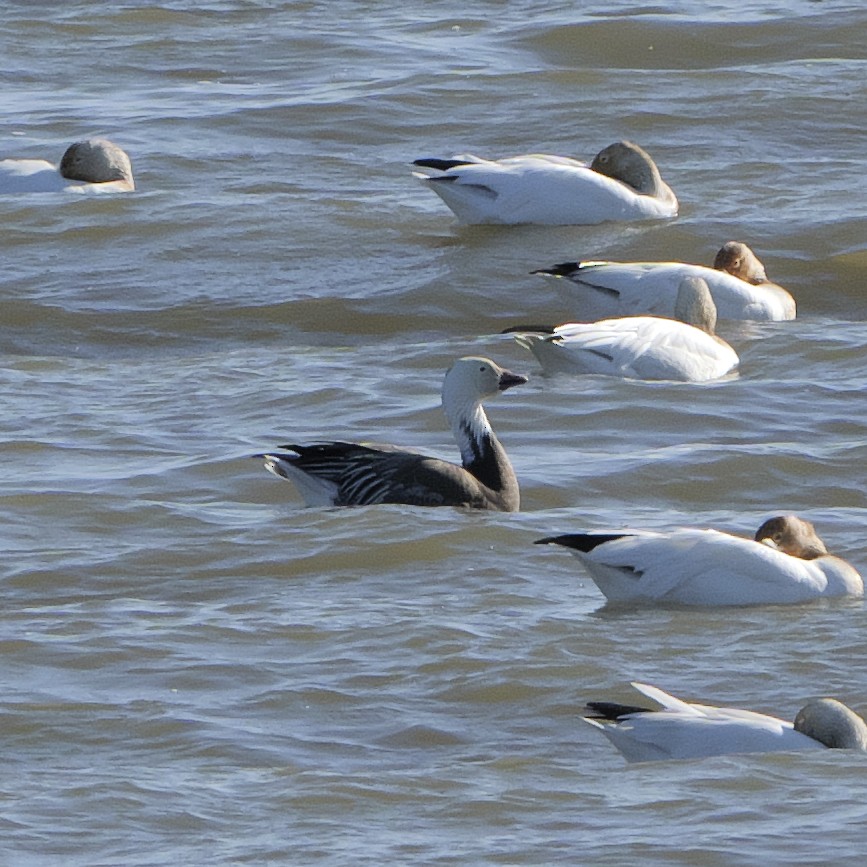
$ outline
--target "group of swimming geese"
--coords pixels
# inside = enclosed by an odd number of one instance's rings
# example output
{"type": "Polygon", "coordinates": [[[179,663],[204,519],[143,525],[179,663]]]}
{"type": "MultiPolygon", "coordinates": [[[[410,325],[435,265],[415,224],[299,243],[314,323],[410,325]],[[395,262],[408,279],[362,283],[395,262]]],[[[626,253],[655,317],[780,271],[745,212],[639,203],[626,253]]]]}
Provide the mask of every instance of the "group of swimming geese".
{"type": "MultiPolygon", "coordinates": [[[[795,317],[795,302],[786,290],[768,280],[762,264],[744,243],[728,242],[720,250],[712,267],[668,262],[569,262],[537,273],[568,283],[582,322],[560,325],[548,333],[522,328],[514,337],[535,355],[545,370],[603,374],[634,378],[700,381],[725,376],[739,364],[736,352],[714,334],[716,318],[786,321],[795,317]]],[[[863,595],[863,581],[853,566],[830,554],[810,523],[790,514],[766,520],[751,540],[710,529],[679,528],[669,532],[576,533],[542,538],[536,543],[560,545],[574,553],[607,599],[616,603],[664,603],[702,606],[794,603],[825,596],[863,595]]],[[[519,487],[513,468],[482,407],[483,401],[528,380],[481,356],[459,358],[446,373],[442,390],[443,408],[461,452],[460,466],[399,447],[336,441],[286,445],[260,456],[269,471],[295,483],[308,505],[343,506],[385,503],[518,511],[519,487]]],[[[650,156],[635,144],[623,140],[604,148],[589,165],[570,158],[536,154],[491,161],[470,155],[415,160],[415,176],[432,189],[464,224],[590,224],[676,217],[679,203],[650,156]]],[[[585,721],[600,728],[628,761],[690,758],[731,753],[837,748],[867,750],[867,723],[835,699],[810,700],[793,723],[747,710],[686,703],[650,685],[633,683],[637,690],[660,705],[657,709],[596,700],[587,704],[585,721]]],[[[96,139],[71,145],[58,167],[41,160],[0,160],[0,192],[125,192],[135,189],[129,157],[112,142],[96,139]]]]}

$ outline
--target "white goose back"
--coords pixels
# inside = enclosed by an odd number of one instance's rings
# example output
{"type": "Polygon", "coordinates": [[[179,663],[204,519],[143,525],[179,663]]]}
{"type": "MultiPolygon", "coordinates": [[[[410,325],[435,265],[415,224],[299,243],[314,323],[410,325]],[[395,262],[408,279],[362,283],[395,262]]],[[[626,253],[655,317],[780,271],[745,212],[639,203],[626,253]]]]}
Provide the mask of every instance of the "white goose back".
{"type": "Polygon", "coordinates": [[[822,597],[861,596],[864,592],[863,580],[854,568],[839,557],[825,554],[808,559],[785,552],[762,540],[751,540],[710,529],[679,528],[669,532],[629,531],[613,533],[569,534],[541,539],[537,543],[552,543],[564,546],[578,558],[606,598],[614,603],[713,606],[799,603],[822,597]]]}
{"type": "Polygon", "coordinates": [[[551,279],[577,319],[585,321],[609,317],[651,314],[668,317],[673,316],[679,287],[684,278],[692,276],[703,278],[708,285],[719,317],[725,319],[779,321],[794,319],[796,315],[795,301],[784,288],[767,280],[762,264],[751,250],[740,242],[727,242],[717,254],[714,267],[677,262],[614,262],[604,261],[566,262],[532,272],[551,279]]]}
{"type": "Polygon", "coordinates": [[[602,732],[629,762],[695,759],[728,754],[812,750],[833,748],[867,750],[867,725],[853,710],[833,699],[813,700],[798,712],[794,724],[772,716],[744,709],[691,703],[677,698],[652,685],[633,682],[635,689],[658,704],[659,708],[620,704],[608,701],[594,701],[587,704],[584,720],[602,732]]]}
{"type": "Polygon", "coordinates": [[[126,192],[135,189],[131,164],[128,155],[119,147],[106,139],[93,139],[74,143],[68,147],[58,167],[45,160],[19,159],[0,160],[0,194],[21,194],[54,192],[97,193],[126,192]]]}
{"type": "Polygon", "coordinates": [[[544,154],[531,154],[490,161],[469,155],[449,159],[427,158],[416,160],[413,164],[425,170],[413,174],[433,190],[455,214],[460,222],[468,224],[542,224],[549,225],[594,224],[610,220],[634,220],[676,217],[678,204],[674,193],[662,179],[656,165],[646,151],[630,142],[613,143],[598,154],[590,167],[574,159],[544,154]]]}
{"type": "Polygon", "coordinates": [[[601,320],[593,323],[569,323],[555,327],[552,334],[529,333],[514,329],[516,342],[531,350],[548,373],[598,374],[648,380],[668,380],[690,382],[701,382],[725,376],[738,366],[739,358],[733,348],[715,334],[716,310],[707,283],[699,277],[686,277],[680,285],[675,306],[676,320],[661,317],[637,316],[601,320]]]}

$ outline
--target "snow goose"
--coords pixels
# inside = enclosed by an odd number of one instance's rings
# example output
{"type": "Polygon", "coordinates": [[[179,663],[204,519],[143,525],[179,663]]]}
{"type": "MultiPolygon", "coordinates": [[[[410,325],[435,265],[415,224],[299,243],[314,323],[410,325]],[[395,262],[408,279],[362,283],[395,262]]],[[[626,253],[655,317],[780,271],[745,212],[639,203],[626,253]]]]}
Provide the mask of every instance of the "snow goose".
{"type": "Polygon", "coordinates": [[[119,147],[106,139],[91,139],[77,142],[69,146],[62,157],[59,167],[45,160],[25,159],[12,159],[0,160],[0,194],[58,192],[66,191],[83,193],[98,192],[122,192],[131,191],[135,188],[129,156],[119,147]]]}
{"type": "Polygon", "coordinates": [[[534,354],[546,371],[585,374],[600,374],[648,380],[704,381],[718,378],[732,371],[740,363],[737,354],[729,345],[715,334],[716,310],[707,282],[699,277],[685,277],[680,285],[674,311],[675,319],[647,316],[636,316],[602,320],[592,323],[572,323],[556,326],[550,334],[529,333],[516,329],[515,339],[534,354]]]}
{"type": "Polygon", "coordinates": [[[558,286],[577,316],[584,320],[641,314],[673,316],[679,283],[687,276],[702,277],[709,286],[719,317],[726,319],[778,321],[795,319],[796,313],[795,301],[787,291],[777,284],[768,281],[763,265],[748,246],[741,242],[729,241],[716,254],[714,268],[678,262],[636,262],[624,263],[604,261],[568,262],[532,272],[558,280],[558,286]]]}
{"type": "Polygon", "coordinates": [[[527,377],[507,371],[487,358],[469,356],[458,359],[446,373],[442,390],[442,406],[461,450],[462,466],[393,446],[342,442],[327,442],[304,445],[291,444],[283,446],[290,454],[277,452],[261,455],[268,470],[295,483],[309,505],[366,505],[390,503],[424,506],[457,506],[504,511],[517,511],[519,507],[519,486],[508,456],[492,429],[481,402],[509,388],[527,382],[527,377]]]}
{"type": "Polygon", "coordinates": [[[455,214],[462,224],[544,224],[548,225],[595,224],[607,221],[669,218],[677,215],[678,203],[673,191],[663,182],[656,164],[642,148],[628,141],[621,141],[610,145],[597,154],[589,166],[571,158],[541,154],[524,155],[498,160],[483,159],[472,155],[457,156],[450,159],[428,158],[415,160],[413,164],[427,171],[412,173],[434,191],[455,214]]]}
{"type": "Polygon", "coordinates": [[[643,603],[706,606],[796,603],[822,597],[864,594],[863,579],[853,567],[840,558],[830,555],[811,524],[793,515],[772,518],[761,525],[753,541],[711,529],[678,528],[670,532],[634,531],[558,535],[537,540],[537,544],[553,543],[567,548],[578,558],[606,598],[613,603],[643,603]]]}
{"type": "Polygon", "coordinates": [[[793,724],[778,718],[748,710],[687,703],[652,686],[635,682],[631,685],[641,693],[661,705],[661,710],[597,700],[586,705],[584,721],[600,729],[629,762],[701,758],[718,755],[835,748],[867,750],[867,724],[854,711],[835,699],[825,698],[809,701],[798,713],[793,724]]]}

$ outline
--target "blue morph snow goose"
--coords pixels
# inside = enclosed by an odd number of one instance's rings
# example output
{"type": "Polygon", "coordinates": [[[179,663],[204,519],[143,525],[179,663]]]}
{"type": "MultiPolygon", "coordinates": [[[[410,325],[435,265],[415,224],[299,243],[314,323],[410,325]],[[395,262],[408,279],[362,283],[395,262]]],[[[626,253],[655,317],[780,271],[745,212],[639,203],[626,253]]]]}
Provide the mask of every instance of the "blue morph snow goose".
{"type": "Polygon", "coordinates": [[[844,749],[867,750],[867,724],[854,711],[835,699],[825,698],[811,700],[797,713],[794,723],[749,710],[688,703],[650,685],[633,682],[632,687],[662,706],[656,709],[604,701],[587,702],[584,720],[600,730],[629,762],[703,758],[718,755],[822,749],[844,749]]]}
{"type": "Polygon", "coordinates": [[[131,164],[128,155],[119,147],[106,139],[91,139],[77,142],[69,146],[62,157],[59,167],[45,160],[31,159],[10,159],[0,160],[0,194],[60,192],[90,193],[123,192],[135,190],[131,164]]]}
{"type": "Polygon", "coordinates": [[[585,321],[610,317],[649,314],[669,317],[673,315],[679,285],[686,276],[700,277],[708,283],[720,319],[779,321],[795,319],[796,302],[784,288],[768,280],[764,266],[749,247],[741,242],[729,241],[717,252],[713,268],[679,262],[615,262],[607,261],[567,262],[532,272],[554,280],[573,315],[585,321]]]}
{"type": "Polygon", "coordinates": [[[557,373],[598,374],[647,380],[705,381],[722,377],[738,366],[739,358],[731,346],[715,334],[716,309],[706,281],[698,277],[686,277],[681,281],[675,306],[675,319],[650,316],[632,316],[587,323],[570,323],[554,327],[549,335],[513,329],[517,342],[533,352],[546,372],[557,373]]]}
{"type": "Polygon", "coordinates": [[[458,465],[394,446],[345,442],[324,442],[305,445],[291,444],[280,447],[287,452],[273,452],[262,455],[267,469],[276,475],[293,481],[309,505],[368,505],[386,503],[422,506],[458,506],[511,512],[519,509],[519,486],[507,454],[492,429],[482,405],[483,401],[509,388],[527,382],[527,377],[506,370],[487,358],[468,356],[457,360],[446,373],[442,389],[442,405],[461,452],[462,464],[458,465]]]}
{"type": "Polygon", "coordinates": [[[709,606],[799,603],[820,597],[861,596],[864,591],[862,577],[848,562],[830,554],[810,523],[794,515],[774,517],[763,523],[752,540],[709,529],[679,528],[669,532],[633,531],[558,535],[537,540],[537,544],[556,544],[568,548],[579,560],[605,597],[613,603],[640,603],[709,606]]]}
{"type": "Polygon", "coordinates": [[[641,148],[627,140],[608,145],[588,165],[572,158],[542,154],[531,154],[496,160],[464,155],[448,159],[426,158],[415,160],[413,164],[427,171],[412,173],[434,191],[464,224],[544,224],[548,225],[595,224],[607,221],[670,218],[677,215],[678,203],[674,193],[662,179],[654,160],[641,148]]]}

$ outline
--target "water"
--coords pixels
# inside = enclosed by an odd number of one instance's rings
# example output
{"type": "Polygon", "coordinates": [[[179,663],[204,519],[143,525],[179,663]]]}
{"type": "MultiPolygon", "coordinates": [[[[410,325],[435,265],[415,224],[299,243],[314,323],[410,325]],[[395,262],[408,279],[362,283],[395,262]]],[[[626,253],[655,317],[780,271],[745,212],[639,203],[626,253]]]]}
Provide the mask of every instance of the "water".
{"type": "Polygon", "coordinates": [[[104,134],[131,152],[139,190],[132,196],[0,198],[2,224],[3,564],[0,826],[3,862],[18,865],[311,864],[861,864],[865,843],[863,757],[845,754],[755,756],[630,767],[577,716],[588,698],[634,699],[628,681],[649,681],[691,699],[747,706],[791,718],[807,697],[829,694],[867,712],[862,658],[867,617],[861,600],[732,611],[612,611],[569,555],[530,543],[553,531],[700,524],[750,534],[766,516],[791,510],[811,518],[832,549],[867,569],[865,219],[865,10],[846,2],[597,4],[583,8],[537,0],[501,4],[215,3],[5,4],[0,14],[4,64],[0,155],[58,158],[69,140],[104,134]],[[530,270],[574,258],[710,260],[729,238],[746,240],[800,304],[794,323],[721,325],[743,360],[739,378],[702,386],[542,377],[532,358],[499,331],[518,322],[563,321],[566,301],[530,270]],[[248,456],[282,442],[330,437],[380,439],[457,457],[438,405],[442,374],[453,358],[481,352],[533,378],[489,406],[522,484],[523,512],[510,516],[385,507],[357,510],[303,509],[298,495],[248,456]],[[553,228],[463,228],[408,172],[412,158],[470,150],[495,156],[539,150],[587,158],[615,139],[633,138],[651,152],[683,205],[676,222],[553,228]]]}

